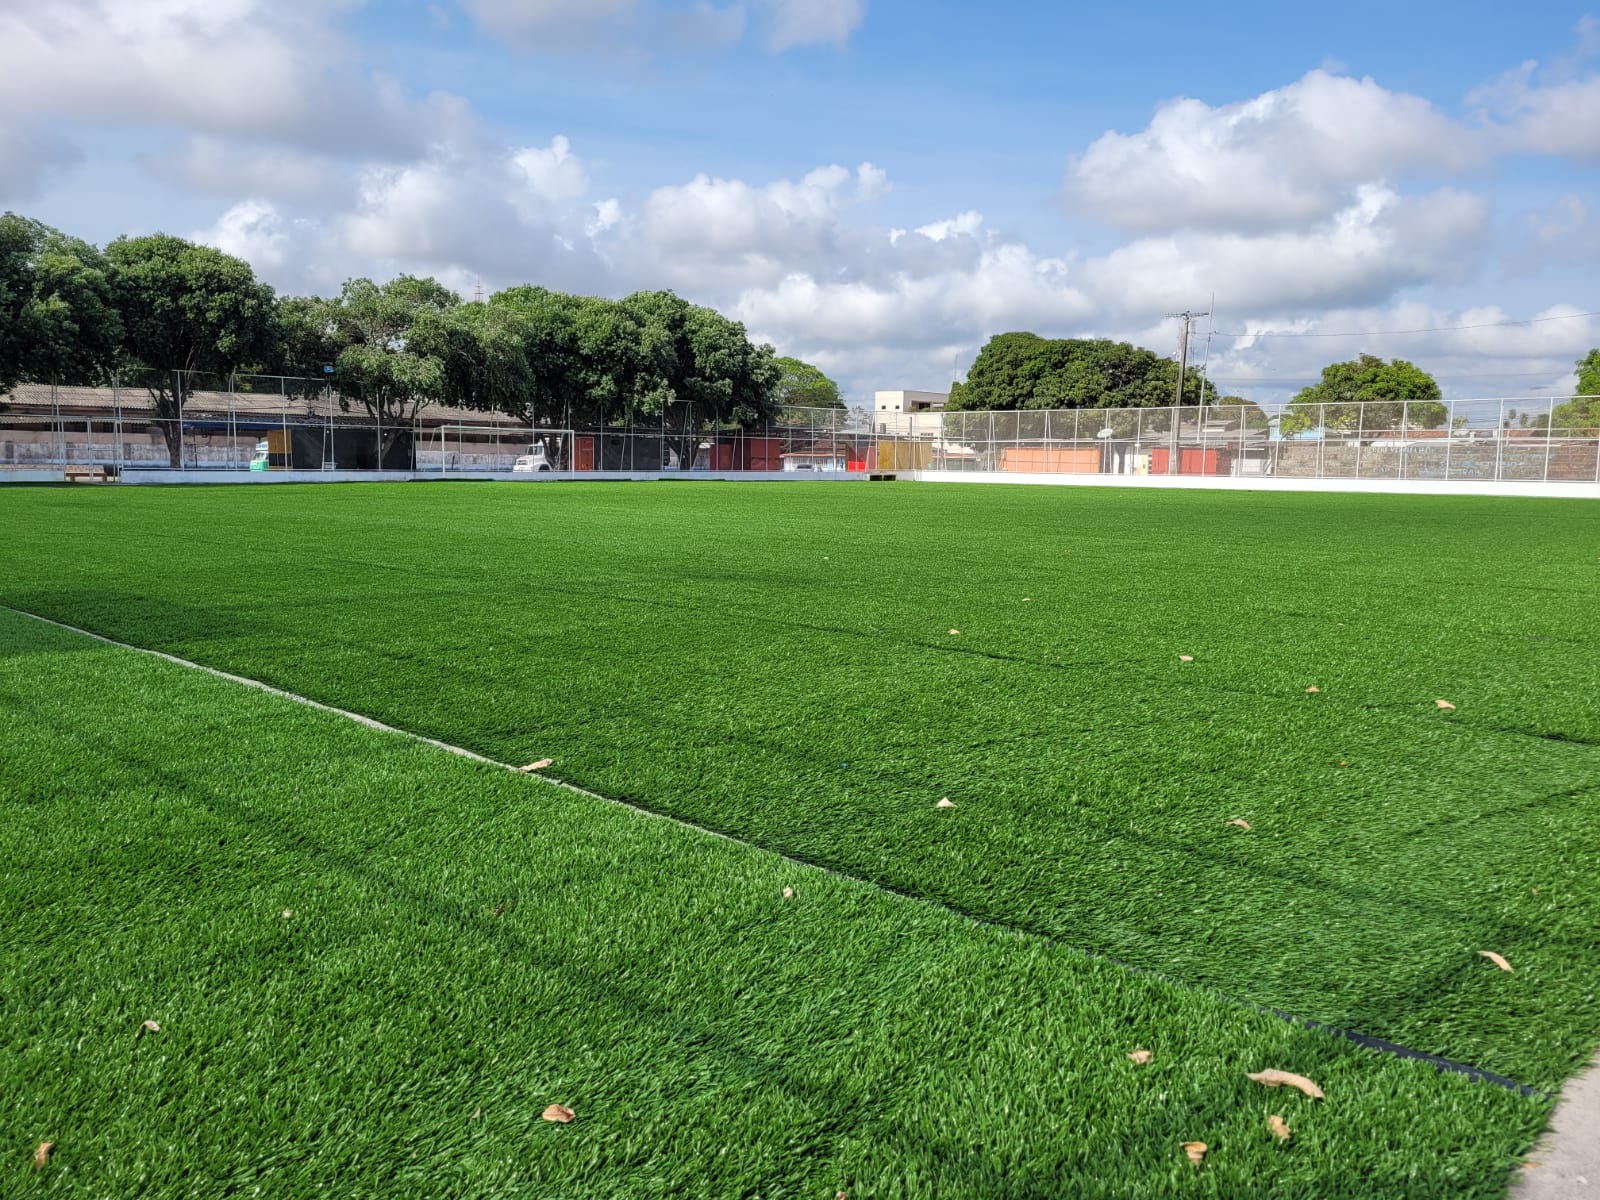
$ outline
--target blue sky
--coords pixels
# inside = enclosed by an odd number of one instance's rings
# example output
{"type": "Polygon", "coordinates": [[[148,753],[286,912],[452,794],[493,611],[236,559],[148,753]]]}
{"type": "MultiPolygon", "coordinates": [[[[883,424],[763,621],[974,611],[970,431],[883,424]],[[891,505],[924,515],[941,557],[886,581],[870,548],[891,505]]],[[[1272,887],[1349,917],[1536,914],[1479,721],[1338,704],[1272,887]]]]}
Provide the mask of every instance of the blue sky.
{"type": "Polygon", "coordinates": [[[1570,393],[1572,360],[1600,341],[1595,267],[1600,264],[1600,19],[1581,2],[1128,5],[902,3],[892,0],[79,0],[0,0],[0,203],[94,240],[164,228],[244,255],[283,292],[329,292],[350,275],[435,274],[462,291],[527,282],[606,294],[665,286],[743,319],[754,335],[829,369],[856,400],[878,387],[942,387],[996,331],[1121,336],[1166,352],[1176,345],[1169,310],[1217,307],[1210,368],[1228,389],[1270,402],[1331,361],[1362,351],[1409,357],[1439,374],[1451,396],[1570,393]]]}

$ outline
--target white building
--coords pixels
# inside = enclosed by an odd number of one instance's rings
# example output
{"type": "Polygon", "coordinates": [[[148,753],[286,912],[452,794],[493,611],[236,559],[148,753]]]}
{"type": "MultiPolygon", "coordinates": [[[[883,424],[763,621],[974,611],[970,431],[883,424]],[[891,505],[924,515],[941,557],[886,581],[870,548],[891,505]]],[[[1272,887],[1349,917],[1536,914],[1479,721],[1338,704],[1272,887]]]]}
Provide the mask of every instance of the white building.
{"type": "Polygon", "coordinates": [[[880,390],[875,393],[874,424],[876,432],[916,436],[925,434],[937,436],[942,433],[942,412],[949,399],[949,393],[901,389],[897,390],[880,390]]]}

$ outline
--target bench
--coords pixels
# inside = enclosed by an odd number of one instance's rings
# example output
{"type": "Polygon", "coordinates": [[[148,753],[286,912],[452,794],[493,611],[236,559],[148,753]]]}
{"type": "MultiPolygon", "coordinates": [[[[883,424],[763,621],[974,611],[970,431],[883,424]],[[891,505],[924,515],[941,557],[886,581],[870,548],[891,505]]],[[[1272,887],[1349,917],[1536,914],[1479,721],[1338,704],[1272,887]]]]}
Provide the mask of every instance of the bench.
{"type": "Polygon", "coordinates": [[[104,483],[110,481],[115,476],[104,465],[96,464],[68,465],[64,471],[64,480],[69,483],[104,483]]]}

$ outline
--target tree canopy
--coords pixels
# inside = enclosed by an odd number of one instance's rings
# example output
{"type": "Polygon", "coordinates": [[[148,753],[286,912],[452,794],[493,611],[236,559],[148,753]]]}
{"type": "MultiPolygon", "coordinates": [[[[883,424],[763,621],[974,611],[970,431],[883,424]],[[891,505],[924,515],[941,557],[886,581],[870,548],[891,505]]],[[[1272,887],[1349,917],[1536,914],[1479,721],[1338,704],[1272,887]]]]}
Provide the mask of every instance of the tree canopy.
{"type": "Polygon", "coordinates": [[[1319,427],[1345,431],[1377,431],[1404,428],[1433,429],[1444,425],[1448,417],[1437,382],[1429,374],[1402,358],[1388,361],[1363,352],[1358,358],[1325,366],[1318,384],[1302,389],[1288,405],[1280,425],[1285,435],[1319,427]]]}
{"type": "Polygon", "coordinates": [[[1576,362],[1577,380],[1574,398],[1554,408],[1550,423],[1553,430],[1570,430],[1593,436],[1600,434],[1600,349],[1591,349],[1587,355],[1576,362]]]}
{"type": "MultiPolygon", "coordinates": [[[[1153,407],[1175,404],[1178,364],[1147,349],[1107,339],[1047,339],[1031,333],[1013,332],[993,336],[979,353],[964,383],[952,384],[949,410],[982,410],[1153,407]]],[[[1185,373],[1184,404],[1214,404],[1217,390],[1192,367],[1185,373]]]]}
{"type": "Polygon", "coordinates": [[[8,213],[0,214],[0,395],[10,391],[21,379],[91,381],[100,379],[114,362],[122,332],[121,321],[113,300],[110,272],[105,258],[95,247],[36,221],[8,213]]]}
{"type": "Polygon", "coordinates": [[[271,358],[278,342],[277,311],[273,289],[257,281],[249,264],[219,250],[165,234],[114,240],[104,255],[112,270],[111,294],[122,325],[120,348],[123,365],[141,368],[174,464],[178,467],[181,443],[177,424],[184,392],[196,372],[226,374],[246,368],[259,368],[271,358]]]}
{"type": "Polygon", "coordinates": [[[845,408],[838,385],[817,367],[796,358],[777,357],[774,361],[780,372],[775,394],[776,402],[786,407],[809,408],[845,408]]]}

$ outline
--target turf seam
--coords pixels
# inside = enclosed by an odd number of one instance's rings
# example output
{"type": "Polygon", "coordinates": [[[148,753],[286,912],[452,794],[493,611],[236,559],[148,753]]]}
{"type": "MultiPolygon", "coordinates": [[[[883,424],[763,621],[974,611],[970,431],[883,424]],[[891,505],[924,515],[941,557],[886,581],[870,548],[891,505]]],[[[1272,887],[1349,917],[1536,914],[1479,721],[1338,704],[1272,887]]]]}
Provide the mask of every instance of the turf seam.
{"type": "Polygon", "coordinates": [[[956,915],[978,926],[999,930],[1020,938],[1035,938],[1093,960],[1214,998],[1228,1005],[1269,1015],[1296,1026],[1334,1036],[1366,1050],[1432,1065],[1438,1071],[1497,1086],[1533,1098],[1547,1098],[1547,1092],[1485,1069],[1231,995],[1089,949],[1066,945],[1046,935],[970,912],[961,907],[841,871],[827,865],[749,841],[729,833],[615,796],[608,796],[547,775],[533,773],[482,754],[266,683],[158,650],[129,643],[29,611],[0,604],[0,609],[113,647],[151,657],[353,722],[374,731],[396,735],[483,765],[532,778],[541,784],[606,804],[618,806],[645,817],[664,820],[686,830],[770,855],[796,866],[867,886],[887,895],[956,915]]]}

